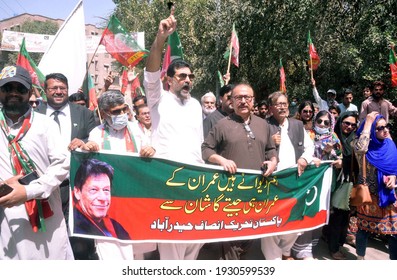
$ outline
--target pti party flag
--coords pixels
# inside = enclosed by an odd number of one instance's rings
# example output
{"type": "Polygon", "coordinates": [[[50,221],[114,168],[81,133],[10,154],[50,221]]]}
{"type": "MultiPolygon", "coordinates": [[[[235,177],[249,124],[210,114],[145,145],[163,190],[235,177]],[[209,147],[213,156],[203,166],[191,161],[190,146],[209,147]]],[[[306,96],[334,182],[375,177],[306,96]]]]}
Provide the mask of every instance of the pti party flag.
{"type": "Polygon", "coordinates": [[[217,74],[220,85],[220,87],[223,87],[225,83],[222,76],[222,75],[221,73],[218,69],[217,74]]]}
{"type": "Polygon", "coordinates": [[[231,39],[229,48],[224,55],[224,57],[229,59],[236,67],[239,67],[239,49],[240,49],[239,45],[239,41],[236,30],[235,29],[235,25],[233,22],[233,26],[231,39]],[[231,56],[230,58],[230,54],[231,52],[231,56]]]}
{"type": "MultiPolygon", "coordinates": [[[[153,242],[195,242],[251,239],[288,233],[306,231],[321,227],[328,221],[330,195],[334,180],[333,168],[329,161],[323,163],[318,167],[309,164],[303,174],[298,177],[297,166],[272,173],[269,177],[263,177],[260,170],[238,169],[235,174],[230,174],[221,167],[207,164],[189,164],[158,158],[144,158],[132,153],[116,154],[109,151],[97,153],[84,153],[75,151],[71,153],[70,177],[72,183],[80,172],[79,169],[93,164],[110,165],[114,171],[111,186],[108,209],[103,208],[107,220],[119,225],[128,233],[128,237],[116,235],[111,238],[126,239],[136,242],[148,241],[153,242]]],[[[84,212],[78,203],[70,203],[69,225],[73,236],[81,236],[91,238],[110,238],[103,223],[94,223],[90,226],[89,209],[84,212]]],[[[79,191],[72,189],[73,193],[79,191]]]]}
{"type": "Polygon", "coordinates": [[[308,64],[311,68],[312,70],[316,70],[318,67],[320,63],[320,58],[311,39],[310,32],[309,30],[308,35],[308,39],[309,55],[309,59],[308,64]]]}
{"type": "Polygon", "coordinates": [[[110,19],[107,27],[104,31],[101,38],[100,43],[105,46],[107,52],[114,58],[123,65],[127,67],[131,67],[137,65],[144,57],[148,55],[149,51],[141,48],[131,34],[122,26],[120,22],[116,17],[117,16],[112,15],[110,19]]]}
{"type": "Polygon", "coordinates": [[[168,67],[173,60],[178,59],[182,59],[183,61],[183,48],[181,44],[179,36],[177,31],[176,31],[169,35],[167,43],[166,51],[165,52],[162,66],[161,77],[165,77],[168,67]]]}
{"type": "Polygon", "coordinates": [[[389,62],[391,73],[391,86],[393,87],[397,87],[397,57],[394,48],[392,48],[390,49],[389,58],[389,62]]]}
{"type": "Polygon", "coordinates": [[[280,74],[280,91],[283,91],[281,92],[286,93],[286,78],[284,68],[282,64],[282,60],[280,58],[280,64],[279,68],[280,74]]]}
{"type": "Polygon", "coordinates": [[[87,73],[83,83],[83,87],[82,88],[84,93],[87,98],[88,102],[88,108],[93,111],[98,107],[98,105],[96,93],[95,88],[91,75],[88,73],[87,73]]]}
{"type": "Polygon", "coordinates": [[[47,99],[44,91],[44,87],[45,77],[39,69],[31,58],[29,54],[26,49],[25,42],[25,38],[23,38],[19,53],[18,55],[16,64],[24,68],[29,72],[32,79],[32,82],[33,86],[37,88],[40,93],[40,95],[43,99],[45,102],[47,99]]]}
{"type": "Polygon", "coordinates": [[[124,68],[122,72],[121,79],[121,91],[124,95],[126,90],[127,89],[128,83],[128,71],[124,68]]]}
{"type": "Polygon", "coordinates": [[[77,92],[81,87],[86,74],[87,55],[84,12],[83,5],[83,1],[79,1],[75,8],[59,29],[50,45],[44,54],[38,66],[42,73],[46,75],[53,73],[62,73],[68,78],[69,94],[77,92]]]}

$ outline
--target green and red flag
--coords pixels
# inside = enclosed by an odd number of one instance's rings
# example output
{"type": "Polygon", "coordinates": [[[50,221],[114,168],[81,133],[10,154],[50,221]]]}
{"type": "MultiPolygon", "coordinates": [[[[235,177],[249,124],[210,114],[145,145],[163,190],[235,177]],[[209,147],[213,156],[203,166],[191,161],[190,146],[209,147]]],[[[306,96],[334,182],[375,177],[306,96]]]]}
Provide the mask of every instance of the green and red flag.
{"type": "Polygon", "coordinates": [[[235,27],[235,25],[233,22],[232,34],[230,42],[229,49],[225,52],[224,57],[224,58],[228,59],[237,67],[239,67],[239,49],[240,49],[239,45],[239,41],[235,27]],[[230,58],[230,54],[231,52],[231,56],[230,58]]]}
{"type": "Polygon", "coordinates": [[[182,59],[183,61],[183,48],[181,44],[179,36],[177,31],[174,31],[168,38],[167,45],[163,60],[162,66],[161,77],[163,78],[166,74],[168,67],[174,59],[182,59]]]}
{"type": "Polygon", "coordinates": [[[40,93],[40,95],[43,99],[45,102],[47,99],[44,91],[44,87],[45,77],[41,72],[34,62],[31,58],[27,50],[26,49],[25,42],[25,38],[23,38],[19,53],[17,59],[16,65],[18,65],[26,69],[29,73],[32,79],[32,83],[35,88],[37,88],[40,93]]]}
{"type": "MultiPolygon", "coordinates": [[[[80,164],[87,159],[96,159],[113,167],[114,174],[111,186],[111,203],[107,217],[116,221],[128,232],[130,240],[137,242],[147,241],[160,242],[219,240],[230,240],[256,238],[294,232],[300,232],[320,227],[326,223],[329,212],[329,198],[334,180],[331,163],[325,161],[318,167],[310,164],[301,176],[297,176],[297,167],[282,170],[264,178],[259,170],[238,170],[234,175],[215,165],[192,165],[159,158],[146,159],[133,154],[116,154],[108,152],[92,153],[72,152],[71,157],[70,177],[73,182],[80,164]]],[[[72,234],[82,236],[78,221],[70,210],[69,223],[72,234]]],[[[87,231],[83,235],[89,238],[102,238],[87,231]]],[[[78,212],[78,207],[74,206],[78,212]]]]}
{"type": "Polygon", "coordinates": [[[309,30],[308,35],[308,39],[309,55],[309,59],[308,63],[309,67],[313,70],[317,70],[318,67],[320,63],[320,58],[311,39],[310,32],[309,30]]]}
{"type": "Polygon", "coordinates": [[[281,58],[280,61],[279,69],[280,73],[280,91],[283,91],[281,92],[286,93],[286,79],[285,72],[282,62],[281,58]]]}
{"type": "Polygon", "coordinates": [[[88,72],[83,82],[83,87],[82,85],[83,92],[87,98],[88,102],[88,108],[93,111],[97,109],[98,106],[97,97],[94,84],[91,76],[88,72]]]}
{"type": "Polygon", "coordinates": [[[118,19],[112,14],[107,27],[104,31],[101,38],[100,43],[105,46],[107,52],[114,58],[123,65],[127,67],[132,67],[139,63],[144,57],[148,55],[149,51],[141,48],[131,34],[123,27],[118,19]]]}
{"type": "Polygon", "coordinates": [[[391,74],[391,86],[393,87],[397,87],[397,57],[394,48],[392,48],[390,49],[389,58],[389,62],[391,74]]]}
{"type": "Polygon", "coordinates": [[[121,91],[124,95],[126,90],[127,89],[128,83],[128,70],[124,68],[122,72],[121,81],[121,91]]]}

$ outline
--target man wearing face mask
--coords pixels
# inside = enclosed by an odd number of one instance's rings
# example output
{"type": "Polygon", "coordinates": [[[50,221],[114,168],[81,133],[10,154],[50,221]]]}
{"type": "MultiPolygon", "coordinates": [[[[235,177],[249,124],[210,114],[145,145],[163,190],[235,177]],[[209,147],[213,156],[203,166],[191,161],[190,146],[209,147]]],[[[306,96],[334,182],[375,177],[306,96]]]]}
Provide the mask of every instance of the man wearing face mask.
{"type": "MultiPolygon", "coordinates": [[[[96,127],[90,132],[88,141],[81,149],[89,151],[110,150],[115,153],[138,153],[143,157],[152,157],[155,153],[155,149],[151,146],[142,146],[144,136],[142,131],[135,126],[128,119],[128,105],[126,104],[124,95],[118,90],[110,90],[103,93],[98,100],[98,107],[104,123],[96,127]]],[[[136,258],[135,253],[139,252],[140,258],[143,253],[154,251],[156,248],[156,243],[134,244],[126,244],[111,240],[95,240],[96,246],[96,250],[100,259],[105,260],[131,260],[136,258]]]]}
{"type": "Polygon", "coordinates": [[[110,90],[101,95],[98,100],[98,107],[103,120],[103,123],[92,130],[89,135],[88,141],[82,149],[91,151],[108,150],[117,153],[121,152],[122,153],[129,152],[138,153],[144,157],[152,157],[155,153],[155,149],[150,146],[141,146],[143,137],[143,133],[133,125],[128,119],[128,106],[125,102],[124,94],[117,90],[110,90]]]}

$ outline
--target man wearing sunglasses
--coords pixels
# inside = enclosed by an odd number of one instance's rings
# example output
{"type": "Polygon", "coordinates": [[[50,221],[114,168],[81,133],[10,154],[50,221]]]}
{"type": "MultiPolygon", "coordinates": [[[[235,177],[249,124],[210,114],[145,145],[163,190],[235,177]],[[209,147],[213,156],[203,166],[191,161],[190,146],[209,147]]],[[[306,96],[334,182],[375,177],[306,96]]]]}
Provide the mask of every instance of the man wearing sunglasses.
{"type": "MultiPolygon", "coordinates": [[[[172,8],[170,16],[160,22],[156,37],[151,47],[150,53],[146,61],[146,67],[144,73],[144,84],[147,101],[149,107],[152,120],[152,144],[156,151],[156,156],[175,161],[194,164],[195,163],[203,163],[201,155],[201,144],[203,140],[202,109],[199,101],[193,98],[190,93],[195,76],[190,65],[184,61],[180,60],[176,60],[172,61],[167,70],[166,79],[169,86],[169,91],[164,91],[161,76],[160,66],[162,53],[166,40],[176,29],[176,20],[174,16],[174,8],[172,8]]],[[[192,243],[159,243],[158,247],[160,255],[160,259],[196,259],[202,244],[192,243]]]]}
{"type": "Polygon", "coordinates": [[[56,259],[60,260],[73,259],[73,253],[69,242],[65,220],[62,212],[59,186],[68,175],[69,165],[69,160],[66,147],[59,145],[62,141],[58,126],[48,117],[34,112],[29,104],[29,99],[31,95],[32,80],[28,71],[20,66],[7,66],[0,73],[0,101],[2,105],[0,112],[0,142],[1,146],[0,161],[0,177],[5,183],[13,188],[12,192],[0,198],[0,259],[27,259],[45,260],[56,259]],[[40,177],[22,185],[19,180],[22,176],[33,172],[34,170],[40,177]]]}

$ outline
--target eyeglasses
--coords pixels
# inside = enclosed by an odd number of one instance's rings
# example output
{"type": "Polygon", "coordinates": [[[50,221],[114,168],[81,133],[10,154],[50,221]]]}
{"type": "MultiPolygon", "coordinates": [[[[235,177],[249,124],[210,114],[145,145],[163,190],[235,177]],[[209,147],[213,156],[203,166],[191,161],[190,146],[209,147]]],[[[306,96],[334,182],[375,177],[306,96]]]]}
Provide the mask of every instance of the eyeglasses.
{"type": "Polygon", "coordinates": [[[110,114],[113,115],[119,115],[123,113],[126,113],[128,110],[128,106],[124,106],[123,108],[117,109],[110,109],[110,114]]]}
{"type": "Polygon", "coordinates": [[[384,129],[388,128],[386,129],[391,130],[392,126],[391,124],[387,124],[384,126],[380,126],[376,127],[376,131],[384,131],[384,129]]]}
{"type": "Polygon", "coordinates": [[[284,102],[278,102],[280,103],[275,103],[274,106],[278,108],[285,107],[285,108],[288,107],[288,103],[284,102]]]}
{"type": "Polygon", "coordinates": [[[50,93],[54,93],[57,92],[58,89],[61,93],[63,93],[67,92],[67,90],[69,88],[57,86],[55,87],[47,88],[47,89],[50,93]]]}
{"type": "Polygon", "coordinates": [[[40,102],[41,101],[35,100],[37,101],[29,101],[29,103],[32,107],[34,105],[39,106],[40,102]]]}
{"type": "Polygon", "coordinates": [[[15,92],[21,94],[26,94],[30,91],[26,87],[21,84],[17,85],[19,86],[14,86],[11,84],[6,84],[2,86],[1,89],[4,93],[8,94],[12,92],[15,92]]]}
{"type": "Polygon", "coordinates": [[[321,125],[323,122],[325,126],[329,126],[330,125],[330,121],[328,120],[317,119],[316,122],[317,124],[321,125]]]}
{"type": "Polygon", "coordinates": [[[187,77],[189,77],[189,80],[193,80],[195,79],[195,75],[193,74],[179,73],[181,74],[175,75],[173,76],[176,77],[181,80],[186,80],[187,77]]]}
{"type": "Polygon", "coordinates": [[[314,112],[311,110],[302,110],[302,112],[307,114],[311,114],[314,112]]]}
{"type": "Polygon", "coordinates": [[[248,134],[248,137],[252,139],[255,139],[255,136],[251,130],[248,124],[244,123],[243,126],[244,124],[244,128],[248,134]]]}
{"type": "Polygon", "coordinates": [[[352,123],[347,121],[343,121],[342,124],[348,127],[351,126],[352,128],[356,128],[357,126],[357,124],[356,123],[352,123]]]}
{"type": "Polygon", "coordinates": [[[241,102],[243,99],[244,99],[249,102],[253,99],[253,96],[245,95],[242,95],[238,96],[233,96],[234,99],[241,102]]]}

